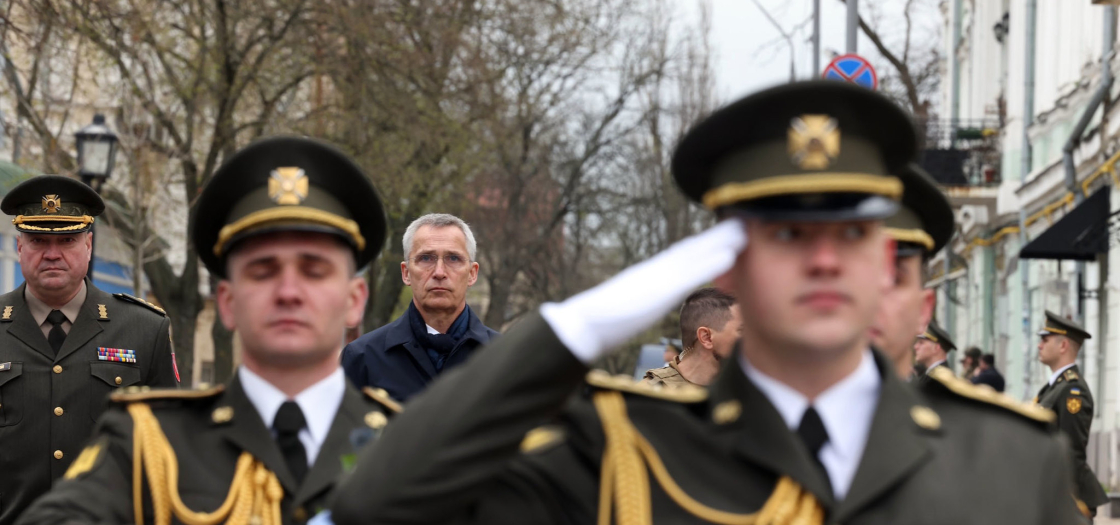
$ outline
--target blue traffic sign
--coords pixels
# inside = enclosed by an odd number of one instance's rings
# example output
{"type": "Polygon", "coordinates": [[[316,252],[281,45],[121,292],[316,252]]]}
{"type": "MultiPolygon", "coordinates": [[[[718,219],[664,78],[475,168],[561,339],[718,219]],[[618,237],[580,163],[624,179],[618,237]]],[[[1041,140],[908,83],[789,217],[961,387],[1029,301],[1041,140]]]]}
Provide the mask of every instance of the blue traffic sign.
{"type": "Polygon", "coordinates": [[[853,83],[874,90],[878,88],[878,77],[872,65],[864,58],[855,54],[846,54],[837,57],[830,62],[823,71],[822,78],[840,80],[853,83]]]}

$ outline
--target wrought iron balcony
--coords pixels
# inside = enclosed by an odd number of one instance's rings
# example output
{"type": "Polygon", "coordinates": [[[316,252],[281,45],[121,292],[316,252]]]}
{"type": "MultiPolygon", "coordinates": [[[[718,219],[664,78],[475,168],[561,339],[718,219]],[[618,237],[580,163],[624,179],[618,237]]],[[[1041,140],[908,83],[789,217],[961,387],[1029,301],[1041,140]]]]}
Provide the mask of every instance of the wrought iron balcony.
{"type": "Polygon", "coordinates": [[[930,119],[918,123],[924,135],[924,143],[921,164],[937,182],[947,187],[976,186],[997,186],[1000,182],[1000,165],[1001,161],[999,120],[992,119],[943,120],[930,119]]]}

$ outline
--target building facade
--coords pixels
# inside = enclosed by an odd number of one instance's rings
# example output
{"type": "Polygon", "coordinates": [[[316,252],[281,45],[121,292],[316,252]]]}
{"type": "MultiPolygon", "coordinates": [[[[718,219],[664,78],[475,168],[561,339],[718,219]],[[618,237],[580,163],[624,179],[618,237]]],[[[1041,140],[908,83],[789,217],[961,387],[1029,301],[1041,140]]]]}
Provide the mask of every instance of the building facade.
{"type": "Polygon", "coordinates": [[[1037,360],[1037,333],[1047,309],[1079,321],[1094,335],[1080,352],[1079,365],[1097,400],[1088,460],[1109,491],[1120,489],[1120,413],[1120,236],[1113,212],[1120,209],[1120,104],[1115,103],[1120,87],[1112,78],[1117,72],[1116,9],[1088,0],[948,0],[943,3],[945,18],[941,111],[949,136],[928,142],[927,167],[944,186],[957,211],[958,229],[950,248],[934,259],[930,284],[937,288],[936,317],[962,349],[974,345],[996,356],[997,368],[1007,377],[1007,394],[1029,402],[1049,377],[1049,370],[1037,360]]]}

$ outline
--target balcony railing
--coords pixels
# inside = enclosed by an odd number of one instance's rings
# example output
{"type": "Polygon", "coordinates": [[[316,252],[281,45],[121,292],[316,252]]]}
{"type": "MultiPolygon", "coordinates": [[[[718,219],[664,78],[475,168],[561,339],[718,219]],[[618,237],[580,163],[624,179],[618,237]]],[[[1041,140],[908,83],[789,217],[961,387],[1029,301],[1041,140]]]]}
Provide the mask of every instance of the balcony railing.
{"type": "Polygon", "coordinates": [[[925,137],[921,165],[943,186],[990,186],[1000,184],[1000,127],[997,119],[937,120],[931,119],[918,123],[925,137]]]}

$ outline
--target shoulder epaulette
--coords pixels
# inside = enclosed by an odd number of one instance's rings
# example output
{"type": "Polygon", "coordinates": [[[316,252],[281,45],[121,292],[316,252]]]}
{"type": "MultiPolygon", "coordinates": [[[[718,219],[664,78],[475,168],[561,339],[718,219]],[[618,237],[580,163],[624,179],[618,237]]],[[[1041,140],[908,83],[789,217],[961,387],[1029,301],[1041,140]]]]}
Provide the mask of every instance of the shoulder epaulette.
{"type": "Polygon", "coordinates": [[[403,409],[400,403],[390,397],[386,390],[379,388],[367,387],[362,387],[362,392],[369,398],[380,404],[393,413],[401,413],[403,409]]]}
{"type": "Polygon", "coordinates": [[[1074,381],[1079,379],[1078,375],[1073,369],[1068,369],[1063,373],[1063,377],[1068,381],[1074,381]]]}
{"type": "Polygon", "coordinates": [[[1049,423],[1053,422],[1056,417],[1052,411],[1033,404],[1023,403],[990,388],[974,385],[967,381],[954,376],[951,371],[940,367],[929,372],[929,376],[953,394],[999,407],[1038,422],[1049,423]]]}
{"type": "Polygon", "coordinates": [[[109,395],[112,402],[123,403],[169,399],[202,399],[216,396],[224,391],[224,385],[218,385],[210,388],[193,390],[189,389],[152,389],[146,386],[133,386],[120,389],[109,395]]]}
{"type": "Polygon", "coordinates": [[[155,312],[162,316],[166,316],[166,311],[160,307],[137,297],[123,293],[114,293],[112,297],[131,303],[139,305],[155,312]]]}
{"type": "Polygon", "coordinates": [[[592,370],[586,375],[585,380],[588,385],[601,390],[611,390],[682,403],[695,403],[707,399],[709,393],[704,388],[689,384],[684,384],[671,388],[658,387],[634,381],[631,377],[624,375],[613,375],[601,370],[592,370]]]}

